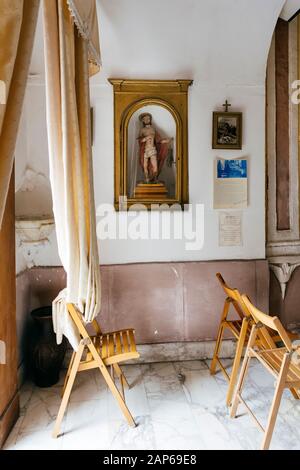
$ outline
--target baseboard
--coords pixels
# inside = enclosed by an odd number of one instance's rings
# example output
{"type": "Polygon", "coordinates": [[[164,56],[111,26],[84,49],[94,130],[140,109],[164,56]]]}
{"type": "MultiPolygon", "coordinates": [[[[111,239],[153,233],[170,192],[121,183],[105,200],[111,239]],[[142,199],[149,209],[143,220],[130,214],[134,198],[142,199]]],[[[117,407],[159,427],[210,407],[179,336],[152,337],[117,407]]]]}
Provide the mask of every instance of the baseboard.
{"type": "MultiPolygon", "coordinates": [[[[140,358],[135,360],[131,360],[127,363],[148,363],[161,362],[178,361],[201,360],[212,359],[216,341],[200,341],[198,342],[177,342],[169,343],[147,344],[143,344],[137,345],[137,349],[140,354],[140,358]]],[[[227,358],[234,358],[236,345],[235,340],[223,340],[219,356],[224,359],[227,358]]],[[[67,369],[72,353],[72,349],[68,349],[65,358],[63,367],[67,369]]]]}
{"type": "Polygon", "coordinates": [[[297,323],[293,322],[295,323],[290,323],[287,325],[287,329],[292,332],[300,334],[300,324],[298,321],[297,323]]]}
{"type": "Polygon", "coordinates": [[[10,432],[17,420],[19,416],[19,394],[17,391],[15,395],[9,404],[0,418],[0,449],[1,449],[10,432]]]}
{"type": "MultiPolygon", "coordinates": [[[[201,341],[197,342],[180,342],[170,343],[148,344],[137,345],[137,349],[140,354],[140,358],[137,360],[129,362],[144,363],[178,361],[203,360],[212,359],[216,342],[214,341],[201,341]]],[[[223,341],[221,350],[219,356],[222,358],[234,358],[236,343],[232,339],[223,341]]]]}

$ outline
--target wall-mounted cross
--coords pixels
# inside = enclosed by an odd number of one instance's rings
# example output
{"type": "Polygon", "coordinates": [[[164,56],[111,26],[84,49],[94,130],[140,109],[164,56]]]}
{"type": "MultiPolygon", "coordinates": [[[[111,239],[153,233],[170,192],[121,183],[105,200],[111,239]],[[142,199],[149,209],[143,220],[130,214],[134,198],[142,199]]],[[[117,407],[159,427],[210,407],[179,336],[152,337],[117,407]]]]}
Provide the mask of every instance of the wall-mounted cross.
{"type": "Polygon", "coordinates": [[[231,105],[231,103],[230,105],[226,99],[225,105],[224,103],[222,106],[225,107],[225,112],[228,112],[228,107],[232,106],[231,105]]]}

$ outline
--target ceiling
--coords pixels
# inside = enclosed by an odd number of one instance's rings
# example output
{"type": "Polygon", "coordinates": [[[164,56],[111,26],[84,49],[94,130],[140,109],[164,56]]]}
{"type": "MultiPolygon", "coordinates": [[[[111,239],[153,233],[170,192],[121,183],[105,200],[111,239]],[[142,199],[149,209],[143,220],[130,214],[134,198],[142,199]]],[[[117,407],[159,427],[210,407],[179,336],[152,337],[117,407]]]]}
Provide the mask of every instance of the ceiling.
{"type": "MultiPolygon", "coordinates": [[[[193,79],[203,86],[229,85],[240,86],[255,86],[264,83],[267,56],[273,31],[280,12],[283,18],[287,19],[297,11],[300,6],[300,0],[216,0],[122,0],[97,0],[101,47],[103,67],[102,72],[92,79],[95,84],[107,84],[107,78],[155,78],[159,79],[182,78],[193,79]]],[[[32,79],[43,80],[44,70],[42,28],[42,16],[40,11],[30,72],[32,79]]]]}

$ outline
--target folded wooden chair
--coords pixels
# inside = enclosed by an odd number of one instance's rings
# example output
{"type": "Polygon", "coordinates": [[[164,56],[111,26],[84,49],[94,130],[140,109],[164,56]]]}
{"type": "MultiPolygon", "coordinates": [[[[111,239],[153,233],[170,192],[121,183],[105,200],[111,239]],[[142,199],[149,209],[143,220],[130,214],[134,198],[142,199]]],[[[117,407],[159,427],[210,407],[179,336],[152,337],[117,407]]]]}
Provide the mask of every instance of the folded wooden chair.
{"type": "MultiPolygon", "coordinates": [[[[236,383],[242,356],[243,350],[249,339],[253,320],[249,311],[243,300],[241,295],[238,289],[229,287],[224,280],[221,274],[217,273],[216,275],[224,291],[226,296],[218,332],[216,344],[210,369],[210,372],[213,376],[216,372],[216,368],[218,364],[229,384],[226,399],[227,406],[230,406],[234,389],[236,383]],[[221,361],[219,355],[223,340],[224,333],[227,328],[237,340],[235,357],[233,363],[230,376],[221,361]],[[235,319],[231,320],[229,318],[231,304],[235,312],[235,319]]],[[[258,335],[257,342],[262,342],[266,347],[275,348],[277,343],[280,339],[278,335],[273,332],[266,332],[265,336],[261,333],[258,335]]],[[[298,336],[289,332],[290,338],[296,339],[298,336]]]]}
{"type": "Polygon", "coordinates": [[[119,363],[130,359],[134,359],[139,357],[136,347],[133,329],[129,329],[102,334],[101,329],[95,319],[92,324],[97,334],[90,337],[83,322],[82,317],[73,304],[68,304],[68,311],[78,330],[81,338],[78,350],[73,352],[64,384],[62,400],[57,417],[53,433],[53,437],[58,437],[62,420],[67,406],[76,376],[78,372],[99,368],[109,388],[116,399],[127,421],[130,426],[136,426],[135,422],[125,402],[124,386],[129,386],[121,369],[119,363]],[[120,378],[121,392],[117,387],[114,379],[114,375],[120,378]]]}
{"type": "Polygon", "coordinates": [[[218,332],[216,344],[210,369],[212,375],[216,373],[216,368],[218,364],[229,384],[226,399],[227,406],[231,405],[232,396],[236,382],[244,346],[245,346],[250,334],[251,328],[251,316],[243,302],[240,292],[235,288],[230,288],[226,283],[220,273],[217,273],[216,275],[226,295],[222,314],[218,332]],[[224,333],[226,329],[230,331],[233,336],[237,339],[236,351],[230,376],[221,361],[219,355],[223,340],[224,333]],[[235,311],[235,319],[229,321],[230,309],[231,304],[235,311]]]}
{"type": "Polygon", "coordinates": [[[238,381],[237,387],[235,391],[230,416],[235,418],[239,403],[243,403],[259,428],[263,431],[264,435],[261,448],[268,449],[270,444],[282,395],[284,388],[289,388],[296,399],[300,399],[300,345],[294,347],[288,334],[277,317],[271,317],[258,310],[250,301],[247,296],[243,295],[242,299],[254,321],[238,381]],[[253,412],[242,397],[242,392],[249,366],[251,358],[256,358],[276,379],[274,396],[268,418],[267,424],[265,430],[256,417],[253,412]],[[284,347],[268,347],[265,342],[258,341],[261,335],[270,343],[269,329],[278,334],[284,347]]]}

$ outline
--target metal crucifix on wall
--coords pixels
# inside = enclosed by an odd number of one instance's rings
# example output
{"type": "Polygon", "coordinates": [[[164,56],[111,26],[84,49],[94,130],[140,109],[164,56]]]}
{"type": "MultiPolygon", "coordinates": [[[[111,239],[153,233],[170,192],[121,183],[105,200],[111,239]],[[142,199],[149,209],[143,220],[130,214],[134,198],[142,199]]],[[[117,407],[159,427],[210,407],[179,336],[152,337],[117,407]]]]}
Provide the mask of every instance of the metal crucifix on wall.
{"type": "Polygon", "coordinates": [[[228,108],[232,106],[231,105],[228,101],[227,98],[225,102],[222,106],[225,107],[225,112],[228,112],[228,108]]]}

